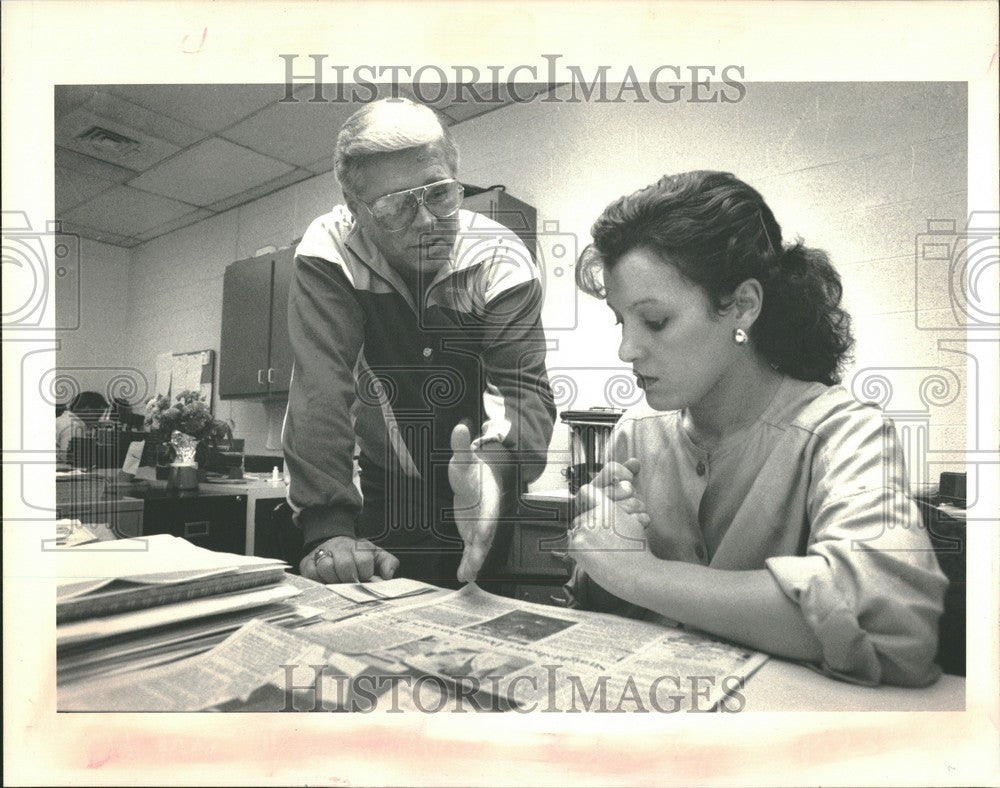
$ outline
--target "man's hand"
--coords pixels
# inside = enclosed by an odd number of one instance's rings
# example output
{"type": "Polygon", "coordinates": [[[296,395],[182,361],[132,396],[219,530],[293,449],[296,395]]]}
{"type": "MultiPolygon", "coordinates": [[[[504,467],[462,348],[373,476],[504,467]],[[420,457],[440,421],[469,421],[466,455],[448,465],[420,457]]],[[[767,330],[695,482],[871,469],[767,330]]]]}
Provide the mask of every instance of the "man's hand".
{"type": "Polygon", "coordinates": [[[498,471],[472,449],[470,432],[467,426],[459,423],[451,434],[452,457],[449,463],[448,476],[454,497],[455,516],[458,529],[464,543],[464,551],[457,575],[459,582],[474,582],[485,561],[493,541],[500,512],[502,489],[498,471]]]}
{"type": "Polygon", "coordinates": [[[300,561],[300,571],[303,576],[322,583],[345,583],[368,582],[377,574],[381,579],[391,579],[399,566],[399,559],[367,540],[358,540],[345,536],[337,536],[324,542],[313,550],[300,561]]]}

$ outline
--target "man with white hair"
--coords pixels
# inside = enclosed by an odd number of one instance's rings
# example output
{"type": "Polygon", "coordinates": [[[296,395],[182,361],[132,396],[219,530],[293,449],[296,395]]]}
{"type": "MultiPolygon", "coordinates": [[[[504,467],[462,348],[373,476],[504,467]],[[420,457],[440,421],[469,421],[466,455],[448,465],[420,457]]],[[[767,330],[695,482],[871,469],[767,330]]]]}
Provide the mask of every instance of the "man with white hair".
{"type": "Polygon", "coordinates": [[[375,577],[405,576],[445,585],[487,578],[502,557],[493,546],[498,519],[512,510],[518,491],[543,470],[555,412],[545,369],[545,344],[539,318],[541,290],[536,264],[519,238],[504,226],[461,208],[463,189],[457,179],[458,151],[448,131],[430,108],[397,98],[369,103],[349,118],[338,135],[334,167],[347,203],[314,220],[296,250],[294,277],[289,297],[289,328],[295,358],[282,444],[290,477],[289,498],[307,550],[299,565],[303,575],[326,583],[367,581],[375,577]]]}

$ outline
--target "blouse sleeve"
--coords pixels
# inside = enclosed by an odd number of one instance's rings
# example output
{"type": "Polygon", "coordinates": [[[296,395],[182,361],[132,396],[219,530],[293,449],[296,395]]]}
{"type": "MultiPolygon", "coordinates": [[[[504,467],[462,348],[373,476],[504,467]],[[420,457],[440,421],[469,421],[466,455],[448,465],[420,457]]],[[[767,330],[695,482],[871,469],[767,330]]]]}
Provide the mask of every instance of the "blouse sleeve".
{"type": "Polygon", "coordinates": [[[855,406],[832,416],[815,435],[820,444],[814,458],[807,505],[811,532],[805,555],[768,558],[767,566],[787,596],[799,605],[806,620],[822,645],[822,671],[863,685],[883,683],[922,687],[935,681],[941,673],[934,660],[947,580],[940,570],[915,503],[909,498],[902,453],[892,424],[873,409],[855,406]]]}

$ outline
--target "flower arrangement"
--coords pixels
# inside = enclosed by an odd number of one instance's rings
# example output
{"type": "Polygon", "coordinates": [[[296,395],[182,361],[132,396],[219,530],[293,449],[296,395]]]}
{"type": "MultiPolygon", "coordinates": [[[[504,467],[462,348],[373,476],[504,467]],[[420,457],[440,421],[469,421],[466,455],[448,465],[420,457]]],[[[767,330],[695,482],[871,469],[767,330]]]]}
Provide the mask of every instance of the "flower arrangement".
{"type": "Polygon", "coordinates": [[[158,395],[146,403],[144,425],[148,432],[161,434],[163,440],[169,439],[176,452],[175,464],[193,464],[198,443],[202,441],[223,438],[231,434],[231,424],[214,418],[199,391],[187,390],[176,395],[173,405],[166,396],[158,395]]]}

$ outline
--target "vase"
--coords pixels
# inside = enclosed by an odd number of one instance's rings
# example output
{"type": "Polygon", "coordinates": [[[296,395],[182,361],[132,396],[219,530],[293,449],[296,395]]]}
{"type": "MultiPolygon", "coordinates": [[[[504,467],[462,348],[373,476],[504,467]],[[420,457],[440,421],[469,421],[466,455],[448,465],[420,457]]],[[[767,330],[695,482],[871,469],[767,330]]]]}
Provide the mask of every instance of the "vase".
{"type": "Polygon", "coordinates": [[[179,464],[175,463],[170,466],[168,483],[171,488],[181,491],[188,491],[197,490],[199,486],[198,471],[198,467],[196,463],[186,464],[179,464]]]}

